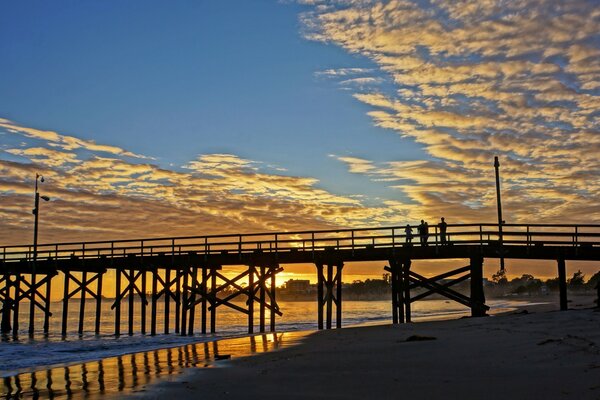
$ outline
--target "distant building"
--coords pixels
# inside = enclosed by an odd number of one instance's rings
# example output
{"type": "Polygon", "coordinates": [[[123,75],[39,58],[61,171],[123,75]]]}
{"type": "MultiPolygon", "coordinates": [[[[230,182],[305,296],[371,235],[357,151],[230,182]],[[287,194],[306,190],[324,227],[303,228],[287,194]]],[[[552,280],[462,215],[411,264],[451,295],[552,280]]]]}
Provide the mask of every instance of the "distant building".
{"type": "Polygon", "coordinates": [[[290,294],[302,294],[309,293],[310,291],[310,281],[308,280],[297,280],[291,279],[286,282],[285,283],[285,287],[290,294]]]}

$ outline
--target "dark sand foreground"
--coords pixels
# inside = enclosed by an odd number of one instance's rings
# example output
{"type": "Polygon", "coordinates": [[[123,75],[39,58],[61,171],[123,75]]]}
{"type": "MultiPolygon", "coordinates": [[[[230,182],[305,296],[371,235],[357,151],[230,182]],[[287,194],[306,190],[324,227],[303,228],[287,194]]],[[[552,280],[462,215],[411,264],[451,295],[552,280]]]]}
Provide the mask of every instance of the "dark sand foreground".
{"type": "Polygon", "coordinates": [[[319,332],[310,336],[299,346],[246,358],[217,362],[217,368],[191,370],[176,381],[150,386],[136,396],[154,399],[243,399],[349,399],[564,399],[600,399],[600,311],[580,310],[512,314],[493,317],[399,325],[352,328],[319,332]],[[407,341],[413,334],[418,339],[436,339],[407,341]]]}

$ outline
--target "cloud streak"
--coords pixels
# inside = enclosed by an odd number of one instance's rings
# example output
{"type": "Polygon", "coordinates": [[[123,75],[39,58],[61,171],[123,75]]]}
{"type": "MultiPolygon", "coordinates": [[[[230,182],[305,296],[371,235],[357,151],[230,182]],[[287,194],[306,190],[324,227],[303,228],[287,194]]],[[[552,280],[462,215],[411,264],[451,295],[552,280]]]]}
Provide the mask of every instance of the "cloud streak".
{"type": "Polygon", "coordinates": [[[600,221],[600,159],[600,56],[600,9],[597,2],[585,0],[565,1],[435,0],[427,4],[419,1],[399,0],[395,1],[347,1],[319,2],[301,17],[307,39],[333,44],[368,58],[378,65],[379,70],[371,73],[372,77],[387,80],[384,86],[355,87],[354,97],[371,108],[368,114],[377,126],[394,131],[403,138],[421,144],[430,157],[415,162],[395,161],[376,163],[368,159],[338,157],[352,171],[401,190],[407,201],[389,201],[388,205],[414,217],[420,214],[428,217],[451,215],[453,220],[472,221],[491,217],[494,204],[492,159],[495,154],[501,158],[507,218],[512,222],[600,221]]]}
{"type": "Polygon", "coordinates": [[[86,145],[84,153],[66,143],[77,142],[57,133],[19,126],[4,119],[4,129],[19,137],[22,146],[0,151],[0,240],[3,244],[30,243],[32,190],[35,173],[43,174],[47,179],[40,189],[52,198],[52,203],[43,203],[41,231],[42,242],[71,240],[192,235],[256,231],[321,229],[381,223],[395,217],[384,207],[367,207],[352,196],[340,196],[318,187],[316,178],[284,175],[277,169],[231,154],[203,154],[179,168],[166,169],[126,150],[98,144],[86,145]]]}

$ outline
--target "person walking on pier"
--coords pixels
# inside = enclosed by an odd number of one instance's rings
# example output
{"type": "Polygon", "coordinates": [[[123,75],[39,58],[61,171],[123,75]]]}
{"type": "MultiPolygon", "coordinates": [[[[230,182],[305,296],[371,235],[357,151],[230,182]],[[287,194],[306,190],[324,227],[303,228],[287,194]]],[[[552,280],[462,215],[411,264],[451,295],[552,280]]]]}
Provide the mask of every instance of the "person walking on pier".
{"type": "Polygon", "coordinates": [[[410,245],[412,244],[413,234],[412,235],[413,230],[409,223],[407,224],[404,230],[406,238],[406,242],[409,246],[410,245]]]}
{"type": "Polygon", "coordinates": [[[428,232],[428,223],[423,220],[421,220],[421,222],[419,226],[418,225],[418,230],[420,241],[421,246],[427,246],[428,232]]]}
{"type": "Polygon", "coordinates": [[[439,230],[440,234],[440,239],[441,245],[447,245],[447,238],[446,234],[447,228],[447,224],[444,217],[443,218],[442,216],[441,221],[438,225],[439,230]]]}

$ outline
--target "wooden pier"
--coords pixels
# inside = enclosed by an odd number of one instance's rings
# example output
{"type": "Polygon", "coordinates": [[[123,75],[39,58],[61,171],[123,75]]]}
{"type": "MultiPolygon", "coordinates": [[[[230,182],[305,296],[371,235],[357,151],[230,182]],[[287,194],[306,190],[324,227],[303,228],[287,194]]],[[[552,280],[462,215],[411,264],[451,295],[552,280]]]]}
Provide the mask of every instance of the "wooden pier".
{"type": "Polygon", "coordinates": [[[285,264],[315,264],[317,283],[317,322],[319,329],[333,328],[334,314],[336,328],[342,327],[342,273],[345,264],[358,261],[386,261],[392,288],[391,311],[393,323],[411,322],[411,304],[433,294],[438,294],[469,307],[473,316],[484,316],[487,309],[483,287],[484,260],[489,258],[555,260],[560,284],[560,308],[567,309],[566,278],[566,262],[570,260],[600,260],[600,225],[488,224],[449,225],[444,241],[435,226],[426,243],[407,243],[403,227],[385,227],[320,231],[287,232],[67,243],[0,247],[2,258],[0,262],[0,326],[2,333],[18,336],[20,330],[19,309],[23,303],[29,306],[28,332],[49,334],[50,318],[61,318],[61,334],[69,332],[68,319],[70,298],[80,298],[77,332],[84,333],[86,307],[95,307],[94,333],[99,334],[105,276],[109,270],[115,275],[114,290],[116,295],[110,307],[114,315],[114,334],[120,336],[125,321],[127,334],[134,334],[134,325],[139,324],[141,334],[172,333],[191,335],[199,330],[203,334],[216,332],[218,308],[228,307],[247,316],[249,333],[276,329],[276,316],[283,315],[277,303],[275,278],[285,264]],[[467,264],[428,279],[410,268],[413,260],[464,259],[467,264]],[[62,315],[52,315],[50,308],[51,284],[59,278],[64,282],[62,315]],[[451,286],[470,280],[470,297],[458,292],[451,286]],[[140,321],[135,321],[135,297],[141,301],[140,321]],[[41,327],[35,325],[36,309],[45,316],[41,327]],[[244,266],[244,271],[231,278],[230,268],[244,266]],[[164,315],[158,315],[158,302],[163,302],[164,315]],[[163,320],[163,332],[157,332],[158,320],[163,320]]]}

